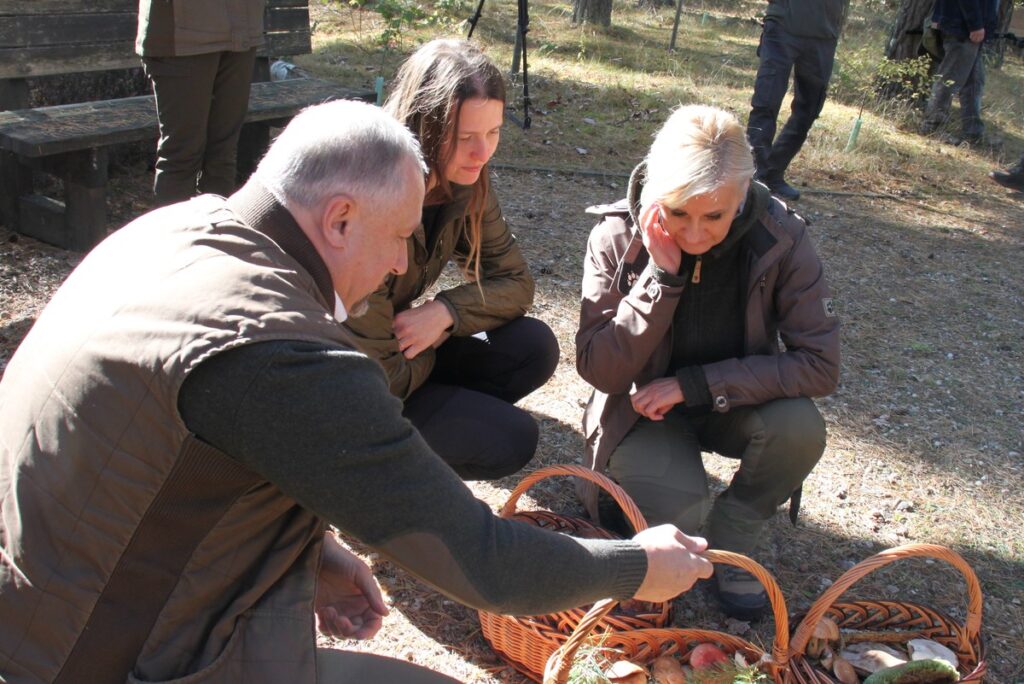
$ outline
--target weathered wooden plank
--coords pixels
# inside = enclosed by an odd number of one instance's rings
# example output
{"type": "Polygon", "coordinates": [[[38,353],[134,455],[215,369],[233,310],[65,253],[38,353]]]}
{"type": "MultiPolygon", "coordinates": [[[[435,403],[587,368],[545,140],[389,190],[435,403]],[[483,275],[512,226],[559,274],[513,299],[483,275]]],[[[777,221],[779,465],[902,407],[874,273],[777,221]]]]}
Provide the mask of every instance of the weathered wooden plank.
{"type": "MultiPolygon", "coordinates": [[[[5,112],[0,112],[0,147],[25,157],[41,157],[68,152],[156,138],[158,133],[155,105],[151,95],[130,98],[5,112]]],[[[250,122],[289,118],[306,106],[334,99],[346,98],[373,101],[375,95],[372,90],[347,88],[328,81],[316,79],[295,79],[253,84],[246,121],[250,122]]]]}
{"type": "MultiPolygon", "coordinates": [[[[53,14],[80,13],[85,11],[94,12],[138,12],[138,0],[0,0],[0,15],[53,14]]],[[[282,0],[270,0],[276,4],[282,0]]]]}
{"type": "MultiPolygon", "coordinates": [[[[18,48],[87,43],[101,43],[134,40],[137,28],[137,12],[104,13],[89,12],[73,14],[2,17],[0,21],[0,48],[18,48]]],[[[273,15],[275,19],[283,13],[279,12],[273,15]]]]}
{"type": "Polygon", "coordinates": [[[285,33],[267,33],[265,43],[259,54],[274,57],[292,56],[311,53],[312,49],[310,33],[306,31],[285,33]]]}
{"type": "Polygon", "coordinates": [[[23,78],[59,74],[109,70],[136,67],[142,64],[134,53],[134,39],[114,43],[54,46],[37,48],[0,49],[0,78],[23,78]]]}
{"type": "Polygon", "coordinates": [[[19,217],[16,227],[19,232],[49,244],[64,248],[68,248],[69,238],[65,224],[65,204],[55,199],[45,196],[36,194],[15,198],[18,203],[19,217]]]}
{"type": "Polygon", "coordinates": [[[269,12],[265,15],[264,28],[266,33],[286,31],[288,32],[295,31],[304,32],[309,33],[309,13],[307,7],[298,7],[294,8],[282,8],[275,11],[269,12]]]}

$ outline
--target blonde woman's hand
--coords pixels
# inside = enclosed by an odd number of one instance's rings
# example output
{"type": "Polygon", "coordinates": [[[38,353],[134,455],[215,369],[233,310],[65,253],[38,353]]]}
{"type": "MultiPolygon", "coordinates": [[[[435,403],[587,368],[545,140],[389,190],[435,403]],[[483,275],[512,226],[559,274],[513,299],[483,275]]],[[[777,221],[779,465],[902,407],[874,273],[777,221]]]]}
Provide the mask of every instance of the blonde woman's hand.
{"type": "Polygon", "coordinates": [[[407,359],[412,359],[427,349],[437,346],[447,338],[447,329],[453,325],[454,320],[447,306],[439,301],[434,300],[396,314],[394,320],[394,331],[400,350],[407,359]]]}
{"type": "Polygon", "coordinates": [[[630,397],[633,408],[637,413],[653,421],[660,421],[672,407],[684,401],[684,396],[677,377],[667,377],[655,380],[632,392],[630,397]]]}
{"type": "Polygon", "coordinates": [[[380,630],[383,618],[389,611],[382,597],[379,586],[369,568],[357,557],[341,545],[329,532],[325,535],[321,567],[317,580],[316,598],[314,605],[317,627],[322,634],[338,638],[370,639],[380,630]]]}
{"type": "Polygon", "coordinates": [[[640,217],[640,230],[643,243],[655,265],[664,271],[673,275],[678,273],[682,257],[681,249],[672,237],[667,233],[663,224],[661,204],[655,202],[646,208],[640,217]]]}

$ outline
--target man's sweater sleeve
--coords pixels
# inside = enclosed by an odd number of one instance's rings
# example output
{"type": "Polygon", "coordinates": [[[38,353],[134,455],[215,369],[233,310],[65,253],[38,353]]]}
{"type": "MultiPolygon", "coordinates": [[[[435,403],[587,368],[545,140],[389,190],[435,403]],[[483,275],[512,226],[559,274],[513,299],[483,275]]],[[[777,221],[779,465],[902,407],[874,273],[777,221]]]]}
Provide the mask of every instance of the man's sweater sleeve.
{"type": "Polygon", "coordinates": [[[189,375],[179,395],[179,409],[189,430],[272,482],[287,495],[352,536],[373,547],[452,598],[478,609],[511,614],[540,614],[577,606],[605,597],[632,597],[646,573],[646,555],[633,541],[579,540],[494,516],[431,449],[401,413],[403,404],[390,393],[381,368],[359,352],[304,342],[283,341],[253,344],[221,353],[204,362],[189,375]]]}

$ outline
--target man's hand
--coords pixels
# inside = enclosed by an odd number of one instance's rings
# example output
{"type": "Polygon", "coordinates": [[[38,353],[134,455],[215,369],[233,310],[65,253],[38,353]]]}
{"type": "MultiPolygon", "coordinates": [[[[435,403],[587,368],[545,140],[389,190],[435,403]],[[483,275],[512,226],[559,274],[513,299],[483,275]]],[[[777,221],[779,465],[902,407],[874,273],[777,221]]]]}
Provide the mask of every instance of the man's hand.
{"type": "Polygon", "coordinates": [[[982,42],[985,38],[986,33],[984,28],[976,30],[969,33],[969,40],[973,43],[977,44],[982,42]]]}
{"type": "Polygon", "coordinates": [[[642,241],[655,265],[667,272],[674,275],[678,273],[682,257],[681,249],[675,241],[666,231],[663,225],[661,205],[656,202],[646,208],[640,219],[640,230],[642,241]]]}
{"type": "Polygon", "coordinates": [[[707,549],[707,542],[704,538],[686,536],[673,525],[660,525],[639,533],[632,539],[642,546],[647,554],[648,565],[647,574],[633,598],[644,601],[660,602],[669,600],[690,589],[698,579],[712,577],[713,563],[698,555],[707,549]]]}
{"type": "Polygon", "coordinates": [[[653,421],[660,421],[672,407],[684,401],[684,396],[677,378],[673,377],[667,377],[655,380],[640,388],[631,394],[631,402],[634,410],[641,415],[653,421]]]}
{"type": "Polygon", "coordinates": [[[342,546],[332,534],[326,534],[324,542],[322,563],[318,578],[316,596],[314,604],[318,630],[323,634],[337,638],[366,639],[373,637],[381,627],[383,618],[389,611],[382,598],[379,587],[369,568],[357,557],[342,546]]]}
{"type": "Polygon", "coordinates": [[[454,321],[448,307],[440,301],[433,300],[422,305],[400,312],[395,315],[393,328],[401,351],[407,359],[412,359],[429,348],[439,346],[448,336],[447,329],[453,325],[454,321]]]}

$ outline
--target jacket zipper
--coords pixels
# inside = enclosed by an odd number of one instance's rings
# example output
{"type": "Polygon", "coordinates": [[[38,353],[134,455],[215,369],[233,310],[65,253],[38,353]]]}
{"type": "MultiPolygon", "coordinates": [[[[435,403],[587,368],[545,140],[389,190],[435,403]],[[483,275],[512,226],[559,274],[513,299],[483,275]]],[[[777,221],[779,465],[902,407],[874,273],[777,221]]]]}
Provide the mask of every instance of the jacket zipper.
{"type": "Polygon", "coordinates": [[[699,284],[701,280],[701,275],[702,255],[697,256],[692,274],[691,283],[695,284],[699,284]]]}

